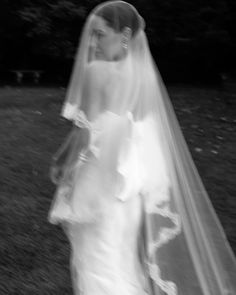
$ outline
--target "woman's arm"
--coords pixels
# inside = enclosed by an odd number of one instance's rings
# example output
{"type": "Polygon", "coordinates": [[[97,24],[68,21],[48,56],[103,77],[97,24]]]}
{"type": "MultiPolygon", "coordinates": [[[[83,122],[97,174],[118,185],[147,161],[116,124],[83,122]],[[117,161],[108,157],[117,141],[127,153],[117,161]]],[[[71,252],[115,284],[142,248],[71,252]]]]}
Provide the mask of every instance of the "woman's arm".
{"type": "Polygon", "coordinates": [[[76,162],[77,161],[80,151],[88,146],[90,138],[90,134],[89,129],[85,128],[80,128],[74,125],[71,131],[59,149],[52,158],[52,161],[50,169],[50,177],[53,183],[57,184],[63,174],[64,168],[69,166],[76,162]]]}
{"type": "Polygon", "coordinates": [[[53,157],[51,173],[50,174],[52,181],[57,183],[58,177],[60,178],[65,170],[66,169],[72,167],[74,163],[78,160],[79,153],[89,145],[90,137],[90,123],[95,120],[101,111],[101,103],[106,85],[108,76],[108,72],[102,63],[97,62],[92,63],[86,68],[82,92],[82,100],[80,101],[79,106],[67,103],[63,113],[67,114],[66,107],[70,115],[72,110],[72,115],[69,119],[73,121],[74,125],[71,131],[65,141],[53,157]],[[73,108],[77,110],[74,112],[73,108]]]}
{"type": "Polygon", "coordinates": [[[78,151],[83,148],[84,148],[88,145],[89,141],[89,130],[86,128],[81,128],[74,125],[71,131],[67,137],[64,142],[58,150],[53,157],[53,162],[60,164],[64,163],[68,155],[71,151],[73,145],[78,151]]]}

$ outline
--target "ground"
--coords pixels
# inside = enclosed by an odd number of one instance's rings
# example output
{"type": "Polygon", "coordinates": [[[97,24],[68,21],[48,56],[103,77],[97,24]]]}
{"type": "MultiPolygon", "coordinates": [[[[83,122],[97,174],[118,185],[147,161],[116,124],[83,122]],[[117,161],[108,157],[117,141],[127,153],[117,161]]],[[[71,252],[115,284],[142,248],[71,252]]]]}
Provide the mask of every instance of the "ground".
{"type": "MultiPolygon", "coordinates": [[[[49,180],[48,171],[52,155],[57,149],[72,126],[59,116],[66,89],[60,88],[28,88],[6,87],[0,89],[0,159],[1,163],[0,172],[0,185],[1,189],[0,202],[0,294],[9,295],[45,295],[54,294],[61,295],[72,294],[69,267],[69,244],[60,227],[49,224],[47,220],[47,215],[55,189],[54,185],[49,180]]],[[[219,88],[194,87],[179,85],[168,87],[172,102],[192,155],[216,212],[224,229],[231,246],[236,254],[236,221],[235,174],[236,156],[233,136],[236,130],[235,109],[236,98],[233,89],[219,88]]]]}

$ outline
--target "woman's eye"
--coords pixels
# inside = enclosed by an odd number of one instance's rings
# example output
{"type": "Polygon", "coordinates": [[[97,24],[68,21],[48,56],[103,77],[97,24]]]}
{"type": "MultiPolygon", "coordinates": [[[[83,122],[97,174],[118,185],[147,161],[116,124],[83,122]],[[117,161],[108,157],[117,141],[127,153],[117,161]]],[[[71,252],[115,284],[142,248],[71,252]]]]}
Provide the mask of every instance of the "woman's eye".
{"type": "Polygon", "coordinates": [[[101,32],[97,32],[96,36],[97,34],[97,38],[100,38],[104,36],[105,35],[101,32]]]}

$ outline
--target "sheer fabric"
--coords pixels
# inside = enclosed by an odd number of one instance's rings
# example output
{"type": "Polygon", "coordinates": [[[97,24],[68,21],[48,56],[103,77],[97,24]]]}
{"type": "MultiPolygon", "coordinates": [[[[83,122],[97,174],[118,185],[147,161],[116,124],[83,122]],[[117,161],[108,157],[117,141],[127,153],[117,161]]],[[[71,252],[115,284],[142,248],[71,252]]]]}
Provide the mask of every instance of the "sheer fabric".
{"type": "MultiPolygon", "coordinates": [[[[107,208],[110,198],[115,198],[124,203],[138,196],[142,199],[144,219],[144,227],[142,242],[145,249],[143,259],[146,274],[149,279],[149,294],[186,295],[236,295],[236,265],[234,256],[222,227],[210,201],[193,161],[185,141],[165,87],[155,63],[152,58],[144,30],[140,30],[132,40],[125,58],[114,62],[96,60],[91,43],[94,14],[105,5],[111,5],[111,1],[97,7],[88,18],[83,31],[72,76],[62,114],[66,118],[81,128],[87,128],[90,133],[90,143],[78,156],[78,161],[66,170],[50,213],[50,222],[55,223],[66,221],[70,223],[92,223],[97,221],[107,208]],[[93,156],[93,169],[88,182],[83,181],[87,171],[86,158],[93,156]],[[79,189],[84,194],[78,194],[79,189]]],[[[116,17],[115,8],[114,0],[114,17],[116,17]]]]}

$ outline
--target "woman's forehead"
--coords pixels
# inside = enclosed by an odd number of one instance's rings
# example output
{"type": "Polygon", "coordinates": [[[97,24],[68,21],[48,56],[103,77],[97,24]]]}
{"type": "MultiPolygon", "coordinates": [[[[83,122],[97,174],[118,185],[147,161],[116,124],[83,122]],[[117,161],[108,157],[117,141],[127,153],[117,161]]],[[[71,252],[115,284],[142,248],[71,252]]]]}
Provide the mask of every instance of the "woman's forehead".
{"type": "Polygon", "coordinates": [[[107,25],[105,20],[103,18],[99,16],[93,15],[91,21],[91,29],[93,30],[97,30],[106,31],[110,29],[107,25]]]}

